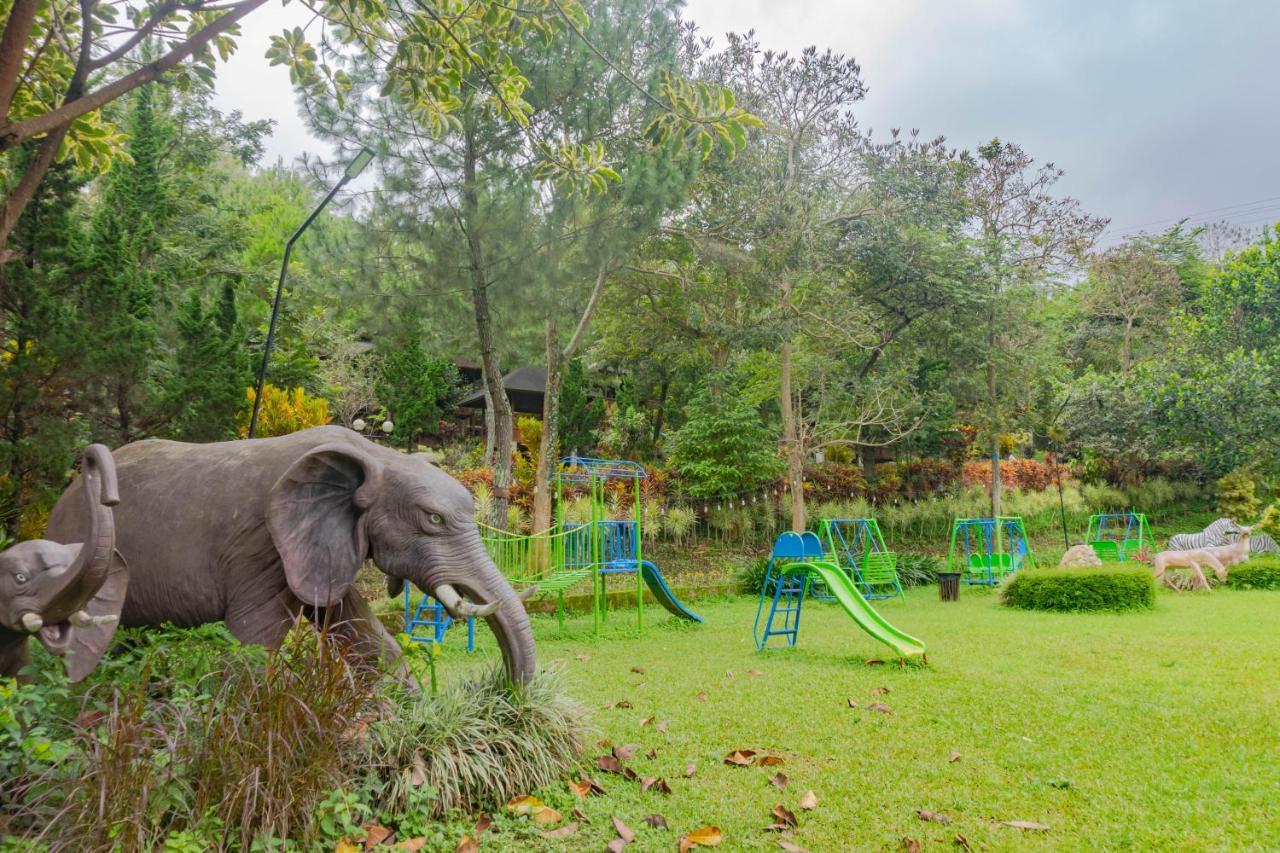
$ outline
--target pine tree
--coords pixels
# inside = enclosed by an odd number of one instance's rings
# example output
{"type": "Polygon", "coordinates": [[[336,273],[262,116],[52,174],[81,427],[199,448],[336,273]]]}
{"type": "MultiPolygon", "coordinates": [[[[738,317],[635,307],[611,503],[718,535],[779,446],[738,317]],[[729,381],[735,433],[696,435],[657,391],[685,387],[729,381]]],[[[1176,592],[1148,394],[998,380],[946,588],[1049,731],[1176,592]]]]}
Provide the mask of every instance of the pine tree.
{"type": "Polygon", "coordinates": [[[217,304],[206,307],[205,300],[197,293],[190,293],[175,318],[179,340],[175,353],[173,370],[167,384],[166,409],[175,413],[166,433],[177,439],[200,442],[230,439],[235,436],[236,415],[245,405],[245,390],[254,379],[244,341],[245,335],[236,307],[234,288],[226,282],[217,304]]]}

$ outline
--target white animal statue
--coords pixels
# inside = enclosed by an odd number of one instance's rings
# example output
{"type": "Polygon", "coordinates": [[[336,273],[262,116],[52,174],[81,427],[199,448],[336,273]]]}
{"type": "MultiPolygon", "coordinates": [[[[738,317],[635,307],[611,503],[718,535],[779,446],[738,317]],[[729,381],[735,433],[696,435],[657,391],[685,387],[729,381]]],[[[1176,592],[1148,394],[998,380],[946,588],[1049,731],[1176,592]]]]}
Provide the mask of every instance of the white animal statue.
{"type": "MultiPolygon", "coordinates": [[[[1203,549],[1218,559],[1225,568],[1248,560],[1251,550],[1251,535],[1252,527],[1237,524],[1237,529],[1224,533],[1229,544],[1220,545],[1203,549]]],[[[1220,574],[1220,580],[1225,580],[1226,573],[1220,574]]]]}
{"type": "Polygon", "coordinates": [[[1193,549],[1195,550],[1163,551],[1156,554],[1152,562],[1155,579],[1164,583],[1174,589],[1179,589],[1166,575],[1167,568],[1191,568],[1195,576],[1196,587],[1208,591],[1210,587],[1201,568],[1204,564],[1213,569],[1219,580],[1225,580],[1228,572],[1220,560],[1207,549],[1193,549]]]}

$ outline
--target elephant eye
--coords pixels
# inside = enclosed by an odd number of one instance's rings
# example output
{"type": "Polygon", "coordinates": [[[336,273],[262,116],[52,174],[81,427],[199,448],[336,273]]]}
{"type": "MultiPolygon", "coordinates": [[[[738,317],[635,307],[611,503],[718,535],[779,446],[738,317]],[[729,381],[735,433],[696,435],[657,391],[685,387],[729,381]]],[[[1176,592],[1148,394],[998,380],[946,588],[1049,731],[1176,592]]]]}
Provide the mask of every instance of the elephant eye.
{"type": "Polygon", "coordinates": [[[14,575],[15,581],[19,584],[25,584],[28,579],[27,575],[21,572],[19,572],[14,575]]]}
{"type": "Polygon", "coordinates": [[[428,520],[434,525],[443,525],[444,521],[443,517],[439,513],[431,512],[427,514],[428,520]]]}

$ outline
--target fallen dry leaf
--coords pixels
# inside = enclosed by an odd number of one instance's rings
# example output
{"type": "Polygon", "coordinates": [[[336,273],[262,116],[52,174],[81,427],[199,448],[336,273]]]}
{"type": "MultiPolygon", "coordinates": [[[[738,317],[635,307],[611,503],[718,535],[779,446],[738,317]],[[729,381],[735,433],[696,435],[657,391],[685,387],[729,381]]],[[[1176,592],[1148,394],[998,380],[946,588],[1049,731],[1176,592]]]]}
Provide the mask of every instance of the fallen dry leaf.
{"type": "Polygon", "coordinates": [[[881,659],[870,659],[865,662],[869,666],[873,666],[882,665],[886,662],[881,659]]]}
{"type": "Polygon", "coordinates": [[[540,832],[540,834],[544,839],[555,840],[567,838],[573,836],[579,830],[579,824],[575,822],[569,823],[557,829],[553,830],[540,832]]]}
{"type": "Polygon", "coordinates": [[[619,709],[629,709],[633,708],[633,704],[628,700],[621,700],[614,703],[613,707],[619,709]]]}
{"type": "Polygon", "coordinates": [[[769,778],[769,782],[781,790],[785,790],[788,784],[789,780],[787,776],[780,772],[769,778]]]}
{"type": "Polygon", "coordinates": [[[944,825],[948,825],[952,822],[950,817],[924,809],[917,809],[916,813],[920,820],[930,822],[936,822],[944,825]]]}
{"type": "Polygon", "coordinates": [[[583,662],[589,660],[589,655],[584,653],[576,655],[576,659],[583,662]]]}
{"type": "Polygon", "coordinates": [[[474,828],[475,835],[478,838],[485,832],[492,827],[493,821],[490,815],[486,814],[481,814],[476,821],[474,828]]]}
{"type": "Polygon", "coordinates": [[[763,672],[757,669],[747,669],[745,673],[749,676],[755,677],[762,676],[763,672]]]}
{"type": "Polygon", "coordinates": [[[415,788],[420,787],[426,782],[426,767],[425,762],[420,753],[415,752],[412,763],[412,767],[409,774],[409,782],[411,786],[415,788]]]}
{"type": "MultiPolygon", "coordinates": [[[[476,840],[467,835],[464,835],[455,849],[455,853],[477,853],[479,846],[476,840]]],[[[335,851],[335,853],[341,853],[341,851],[335,851]]]]}
{"type": "Polygon", "coordinates": [[[618,835],[624,842],[629,844],[635,840],[635,834],[627,825],[616,816],[612,816],[612,822],[618,835]]]}
{"type": "Polygon", "coordinates": [[[421,836],[410,839],[407,839],[398,843],[394,849],[408,851],[408,853],[415,853],[427,844],[428,838],[425,836],[421,836]]]}
{"type": "Polygon", "coordinates": [[[778,843],[781,848],[788,853],[810,853],[805,849],[785,839],[779,839],[778,843]]]}
{"type": "Polygon", "coordinates": [[[593,794],[598,795],[605,795],[607,791],[594,780],[588,777],[580,776],[579,780],[570,780],[567,784],[572,793],[579,798],[584,798],[593,794]]]}
{"type": "Polygon", "coordinates": [[[966,850],[971,850],[971,848],[968,840],[962,833],[956,833],[953,842],[955,845],[961,847],[966,850]]]}
{"type": "Polygon", "coordinates": [[[733,678],[734,674],[732,670],[727,670],[725,674],[727,678],[733,678]]]}
{"type": "Polygon", "coordinates": [[[630,671],[633,673],[642,675],[645,674],[645,668],[640,666],[633,666],[630,671]]]}
{"type": "Polygon", "coordinates": [[[655,718],[651,716],[642,718],[639,722],[639,727],[644,727],[652,723],[655,718]]]}
{"type": "Polygon", "coordinates": [[[547,806],[536,807],[530,812],[534,822],[540,826],[546,826],[558,823],[562,820],[561,814],[556,810],[547,806]]]}
{"type": "Polygon", "coordinates": [[[691,778],[696,773],[697,767],[695,763],[691,763],[686,766],[684,773],[685,778],[691,778]]]}
{"type": "Polygon", "coordinates": [[[622,853],[627,845],[627,842],[620,838],[613,838],[606,846],[606,853],[622,853]]]}
{"type": "Polygon", "coordinates": [[[620,774],[623,772],[623,768],[619,760],[614,755],[601,755],[596,760],[596,764],[599,769],[605,772],[620,774]]]}
{"type": "Polygon", "coordinates": [[[633,684],[633,688],[639,688],[643,687],[647,684],[647,680],[641,680],[633,684]]]}
{"type": "Polygon", "coordinates": [[[961,753],[957,751],[953,750],[949,753],[948,762],[950,763],[954,763],[961,759],[961,753]]]}
{"type": "Polygon", "coordinates": [[[580,823],[584,823],[587,822],[586,816],[578,806],[575,806],[572,811],[572,815],[575,820],[580,823]]]}
{"type": "Polygon", "coordinates": [[[711,825],[702,827],[687,834],[680,839],[680,851],[686,851],[696,846],[718,846],[723,840],[723,836],[719,828],[711,825]]]}
{"type": "Polygon", "coordinates": [[[656,791],[666,794],[671,794],[672,792],[670,787],[664,778],[643,777],[641,781],[641,788],[646,791],[651,788],[656,791]]]}
{"type": "Polygon", "coordinates": [[[876,711],[888,715],[892,715],[893,711],[891,707],[886,704],[879,702],[874,702],[867,706],[868,710],[876,711]]]}
{"type": "Polygon", "coordinates": [[[890,691],[888,687],[878,686],[879,687],[872,688],[869,695],[875,696],[888,694],[890,691]]]}
{"type": "Polygon", "coordinates": [[[645,757],[649,760],[656,760],[657,756],[656,748],[651,748],[645,753],[645,757]]]}
{"type": "Polygon", "coordinates": [[[669,827],[663,816],[659,814],[651,814],[644,817],[643,820],[647,825],[654,828],[669,829],[669,827]]]}
{"type": "Polygon", "coordinates": [[[793,828],[797,825],[796,815],[784,806],[780,804],[771,811],[776,823],[768,829],[773,829],[777,826],[780,830],[784,829],[793,828]]]}
{"type": "Polygon", "coordinates": [[[668,728],[668,723],[664,721],[658,723],[656,727],[657,731],[664,733],[666,733],[668,728]]]}
{"type": "Polygon", "coordinates": [[[909,837],[904,837],[901,841],[901,849],[907,853],[921,853],[922,849],[921,843],[916,839],[909,837]]]}
{"type": "Polygon", "coordinates": [[[706,691],[701,691],[696,695],[696,700],[704,702],[708,701],[708,697],[706,691]]]}
{"type": "Polygon", "coordinates": [[[749,766],[753,763],[753,759],[756,754],[754,750],[744,749],[746,750],[735,750],[725,757],[724,762],[726,764],[736,766],[749,766]]]}
{"type": "Polygon", "coordinates": [[[847,704],[849,708],[860,708],[861,704],[859,700],[852,698],[847,699],[847,704]]]}
{"type": "Polygon", "coordinates": [[[613,748],[612,753],[614,757],[621,761],[631,760],[634,756],[635,750],[639,748],[640,744],[625,744],[613,748]]]}
{"type": "MultiPolygon", "coordinates": [[[[334,853],[358,853],[362,848],[360,845],[345,838],[341,838],[335,846],[334,853]]],[[[468,839],[464,835],[464,841],[468,839]]]]}
{"type": "Polygon", "coordinates": [[[759,766],[772,766],[781,765],[785,763],[783,759],[775,755],[765,755],[756,759],[756,764],[759,766]]]}
{"type": "Polygon", "coordinates": [[[602,749],[609,749],[612,745],[612,741],[606,738],[603,738],[596,742],[596,747],[602,749]]]}
{"type": "Polygon", "coordinates": [[[381,843],[393,834],[391,830],[383,826],[376,824],[364,824],[361,828],[365,831],[364,846],[366,851],[381,843]]]}
{"type": "Polygon", "coordinates": [[[818,804],[818,799],[813,791],[809,790],[801,799],[798,804],[801,809],[808,810],[812,810],[816,808],[818,804]]]}
{"type": "Polygon", "coordinates": [[[1050,826],[1040,823],[1028,821],[1015,820],[1013,821],[1003,821],[997,822],[1002,825],[1024,830],[1046,831],[1050,830],[1050,826]]]}
{"type": "Polygon", "coordinates": [[[534,808],[544,806],[543,801],[531,795],[520,795],[508,801],[506,808],[511,812],[518,815],[526,815],[531,813],[534,808]]]}

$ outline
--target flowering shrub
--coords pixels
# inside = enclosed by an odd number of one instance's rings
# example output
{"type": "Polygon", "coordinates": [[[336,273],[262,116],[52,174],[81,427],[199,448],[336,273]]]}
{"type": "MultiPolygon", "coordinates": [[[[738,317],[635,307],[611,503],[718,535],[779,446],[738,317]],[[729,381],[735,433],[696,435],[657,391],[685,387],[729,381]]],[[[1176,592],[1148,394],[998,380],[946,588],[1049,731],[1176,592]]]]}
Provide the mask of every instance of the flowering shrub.
{"type": "MultiPolygon", "coordinates": [[[[1030,459],[1000,460],[1002,484],[1007,488],[1016,488],[1028,491],[1042,491],[1053,485],[1056,477],[1061,476],[1065,481],[1069,476],[1068,468],[1060,463],[1050,464],[1030,459]]],[[[963,485],[980,485],[989,490],[991,486],[991,468],[988,460],[974,460],[965,464],[961,479],[963,485]]]]}

